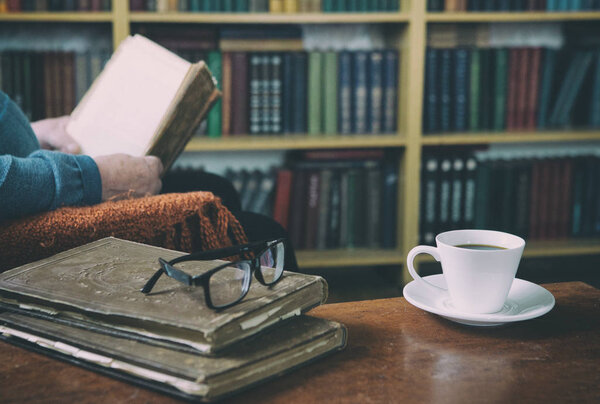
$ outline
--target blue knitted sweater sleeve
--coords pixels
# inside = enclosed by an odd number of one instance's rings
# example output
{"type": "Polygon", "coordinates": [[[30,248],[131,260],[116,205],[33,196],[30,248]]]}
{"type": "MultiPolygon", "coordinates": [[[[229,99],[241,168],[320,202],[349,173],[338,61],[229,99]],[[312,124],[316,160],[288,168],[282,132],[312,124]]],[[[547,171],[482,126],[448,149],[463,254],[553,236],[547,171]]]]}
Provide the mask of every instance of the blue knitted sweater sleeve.
{"type": "Polygon", "coordinates": [[[73,155],[50,151],[39,150],[39,144],[27,119],[17,105],[0,90],[0,222],[40,212],[52,210],[62,206],[90,205],[101,202],[101,178],[96,164],[89,156],[73,155]]]}

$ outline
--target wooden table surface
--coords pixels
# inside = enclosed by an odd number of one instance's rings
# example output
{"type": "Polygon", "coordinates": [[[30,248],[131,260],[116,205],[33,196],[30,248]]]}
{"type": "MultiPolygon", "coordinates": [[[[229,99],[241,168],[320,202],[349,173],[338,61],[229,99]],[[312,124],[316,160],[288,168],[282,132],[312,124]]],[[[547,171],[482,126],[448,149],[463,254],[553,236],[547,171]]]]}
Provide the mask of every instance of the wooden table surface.
{"type": "MultiPolygon", "coordinates": [[[[487,328],[469,327],[453,323],[414,307],[401,298],[324,305],[312,311],[313,315],[342,322],[348,327],[348,344],[345,350],[225,400],[229,403],[303,403],[326,402],[373,403],[469,403],[478,402],[501,403],[530,402],[554,403],[559,402],[600,403],[600,290],[579,282],[543,285],[556,297],[556,305],[550,313],[536,319],[499,327],[487,328]]],[[[0,402],[144,403],[173,402],[177,400],[0,342],[0,402]]]]}

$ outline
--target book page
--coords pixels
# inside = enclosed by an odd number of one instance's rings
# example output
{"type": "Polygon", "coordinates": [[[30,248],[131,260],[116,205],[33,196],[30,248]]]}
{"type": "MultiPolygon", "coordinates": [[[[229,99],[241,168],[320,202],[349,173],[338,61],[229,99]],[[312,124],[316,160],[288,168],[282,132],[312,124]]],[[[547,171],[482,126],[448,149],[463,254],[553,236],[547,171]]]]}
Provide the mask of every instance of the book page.
{"type": "Polygon", "coordinates": [[[169,51],[141,36],[137,35],[124,40],[74,111],[66,130],[81,146],[83,154],[94,156],[116,153],[124,153],[136,156],[143,156],[148,151],[155,132],[169,106],[176,94],[191,64],[169,51]]]}

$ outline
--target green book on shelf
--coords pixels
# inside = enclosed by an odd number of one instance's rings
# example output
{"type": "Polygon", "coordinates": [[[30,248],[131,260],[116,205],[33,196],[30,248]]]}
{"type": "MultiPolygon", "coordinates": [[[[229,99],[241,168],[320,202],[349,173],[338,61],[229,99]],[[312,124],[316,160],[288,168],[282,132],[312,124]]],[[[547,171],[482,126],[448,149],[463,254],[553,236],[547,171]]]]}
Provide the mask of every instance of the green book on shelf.
{"type": "Polygon", "coordinates": [[[539,94],[538,98],[539,102],[537,122],[538,122],[538,129],[544,129],[547,127],[550,109],[550,105],[552,97],[552,92],[558,53],[558,50],[548,48],[544,50],[543,61],[541,69],[541,78],[539,88],[539,94]]]}
{"type": "Polygon", "coordinates": [[[343,12],[347,10],[347,4],[348,0],[332,0],[333,2],[333,11],[336,12],[343,12]]]}
{"type": "MultiPolygon", "coordinates": [[[[323,0],[322,2],[322,6],[323,12],[332,12],[337,10],[334,10],[334,0],[323,0]]],[[[336,3],[338,2],[336,1],[335,1],[336,3]]]]}
{"type": "Polygon", "coordinates": [[[354,12],[358,10],[358,0],[346,0],[346,6],[344,11],[350,12],[354,12]]]}
{"type": "Polygon", "coordinates": [[[322,120],[322,82],[323,60],[323,54],[319,52],[309,52],[309,66],[308,89],[308,135],[316,135],[322,132],[321,124],[322,120]]]}
{"type": "Polygon", "coordinates": [[[480,102],[479,98],[480,94],[479,88],[480,64],[480,49],[473,49],[471,53],[470,73],[469,116],[469,129],[476,132],[479,128],[479,108],[480,102]]]}
{"type": "Polygon", "coordinates": [[[249,10],[249,1],[247,0],[235,0],[234,7],[234,11],[237,12],[248,12],[249,10]]]}
{"type": "Polygon", "coordinates": [[[338,118],[337,114],[338,110],[337,103],[337,94],[338,90],[337,81],[338,64],[337,57],[337,52],[330,51],[324,54],[323,67],[323,88],[324,92],[323,99],[323,123],[324,133],[329,134],[333,134],[337,133],[337,126],[338,118]]]}
{"type": "Polygon", "coordinates": [[[200,5],[201,1],[202,0],[190,0],[189,3],[189,11],[193,12],[197,12],[201,11],[200,5]]]}
{"type": "Polygon", "coordinates": [[[233,12],[234,10],[234,0],[222,0],[221,10],[218,11],[229,12],[233,12]]]}
{"type": "Polygon", "coordinates": [[[373,10],[376,4],[376,2],[372,0],[358,0],[357,9],[360,12],[371,11],[373,10]]]}
{"type": "Polygon", "coordinates": [[[212,6],[212,0],[201,0],[200,9],[203,12],[207,12],[214,11],[211,6],[212,6]]]}
{"type": "Polygon", "coordinates": [[[497,49],[495,52],[495,73],[494,83],[495,81],[494,98],[493,129],[496,131],[500,131],[504,130],[506,107],[508,64],[508,49],[497,49]]]}
{"type": "MultiPolygon", "coordinates": [[[[222,119],[222,104],[220,98],[209,112],[207,120],[207,132],[209,137],[221,137],[222,119]]],[[[222,57],[220,51],[211,51],[208,55],[208,66],[217,82],[217,88],[221,91],[222,82],[221,84],[222,57]]]]}

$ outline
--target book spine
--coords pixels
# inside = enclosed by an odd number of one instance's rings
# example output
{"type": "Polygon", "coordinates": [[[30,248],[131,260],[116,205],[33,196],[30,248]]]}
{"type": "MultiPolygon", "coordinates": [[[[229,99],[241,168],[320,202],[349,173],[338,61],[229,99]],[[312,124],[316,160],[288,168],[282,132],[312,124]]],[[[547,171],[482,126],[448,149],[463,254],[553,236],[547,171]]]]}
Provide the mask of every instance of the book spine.
{"type": "Polygon", "coordinates": [[[538,99],[540,70],[541,48],[535,48],[531,50],[530,60],[529,87],[527,91],[527,107],[525,119],[525,128],[532,131],[536,129],[536,122],[538,99]]]}
{"type": "Polygon", "coordinates": [[[288,169],[280,169],[277,174],[276,188],[273,211],[273,217],[277,222],[281,224],[284,229],[289,230],[288,222],[290,214],[290,199],[293,174],[292,170],[288,169]]]}
{"type": "Polygon", "coordinates": [[[471,131],[475,131],[479,130],[479,123],[480,87],[480,49],[473,49],[471,52],[470,76],[469,91],[469,128],[471,131]]]}
{"type": "Polygon", "coordinates": [[[517,85],[518,87],[518,71],[520,63],[520,58],[521,54],[519,49],[513,49],[510,50],[509,61],[509,73],[508,86],[506,110],[506,129],[513,132],[516,128],[516,112],[518,96],[517,85]]]}
{"type": "Polygon", "coordinates": [[[382,200],[382,173],[381,168],[378,163],[377,166],[367,169],[366,174],[364,188],[366,191],[366,211],[365,222],[366,246],[372,248],[381,248],[381,242],[380,238],[381,232],[381,222],[382,200]]]}
{"type": "Polygon", "coordinates": [[[337,97],[338,88],[337,83],[337,73],[338,67],[337,52],[325,52],[323,58],[323,123],[322,125],[324,133],[329,135],[337,133],[338,112],[337,97]]]}
{"type": "Polygon", "coordinates": [[[318,228],[319,212],[320,184],[320,171],[317,170],[308,172],[308,185],[307,194],[306,215],[304,237],[305,237],[304,246],[307,249],[316,249],[317,229],[318,228]]]}
{"type": "MultiPolygon", "coordinates": [[[[221,136],[222,122],[221,123],[222,113],[222,104],[221,100],[218,100],[208,114],[207,123],[209,137],[216,138],[221,136]]],[[[222,72],[222,60],[221,53],[217,51],[213,51],[208,53],[208,66],[215,79],[217,80],[219,90],[223,89],[222,88],[221,76],[222,72]]]]}
{"type": "Polygon", "coordinates": [[[368,124],[367,118],[368,102],[368,56],[367,52],[361,51],[356,51],[353,56],[353,74],[354,72],[353,83],[353,133],[358,134],[364,134],[367,132],[368,124]]]}
{"type": "Polygon", "coordinates": [[[530,204],[529,213],[530,211],[529,232],[529,237],[532,239],[539,239],[540,237],[538,224],[539,220],[540,206],[539,207],[541,196],[540,192],[541,190],[541,163],[538,161],[534,161],[531,170],[531,175],[530,204]]]}
{"type": "Polygon", "coordinates": [[[590,119],[589,123],[590,127],[595,128],[600,128],[600,50],[597,49],[595,59],[595,67],[593,75],[592,90],[592,94],[590,106],[590,119]]]}
{"type": "Polygon", "coordinates": [[[295,80],[293,81],[294,85],[293,92],[295,100],[294,102],[293,119],[293,133],[307,133],[307,119],[308,97],[307,85],[308,67],[308,58],[306,52],[298,52],[294,54],[294,74],[295,80]]]}
{"type": "Polygon", "coordinates": [[[514,209],[515,181],[514,182],[515,175],[515,164],[514,160],[508,160],[501,163],[502,179],[501,189],[497,196],[500,198],[500,216],[498,229],[510,233],[514,233],[515,222],[514,219],[514,209]]]}
{"type": "Polygon", "coordinates": [[[465,162],[464,196],[464,206],[463,227],[466,229],[473,229],[475,225],[475,212],[476,194],[477,190],[476,185],[477,159],[472,155],[467,155],[465,162]]]}
{"type": "Polygon", "coordinates": [[[319,52],[310,52],[309,56],[308,79],[308,134],[313,136],[322,133],[321,125],[322,121],[322,77],[323,55],[319,52]]]}
{"type": "Polygon", "coordinates": [[[421,221],[420,225],[421,231],[421,244],[434,245],[437,226],[437,216],[438,188],[440,184],[438,176],[439,168],[439,162],[437,157],[433,154],[425,155],[422,168],[421,205],[421,221]]]}
{"type": "Polygon", "coordinates": [[[514,233],[526,239],[530,235],[528,234],[529,222],[529,206],[530,208],[529,196],[531,185],[531,166],[530,162],[527,161],[519,163],[516,179],[516,188],[515,195],[516,199],[515,204],[515,228],[514,233]]]}
{"type": "Polygon", "coordinates": [[[282,73],[282,125],[283,133],[289,134],[294,132],[293,123],[294,105],[296,97],[294,95],[293,88],[295,79],[297,80],[294,74],[294,55],[290,52],[285,52],[282,57],[283,66],[282,73]]]}
{"type": "Polygon", "coordinates": [[[525,129],[525,118],[527,106],[527,96],[529,81],[530,58],[531,54],[530,49],[524,48],[520,50],[521,55],[520,59],[520,64],[518,68],[517,94],[517,103],[515,115],[515,129],[520,130],[525,129]]]}
{"type": "Polygon", "coordinates": [[[399,174],[397,165],[395,161],[390,159],[384,160],[383,169],[382,202],[382,206],[380,219],[382,224],[381,244],[382,248],[391,249],[396,248],[397,218],[397,206],[398,178],[399,174]]]}
{"type": "Polygon", "coordinates": [[[316,244],[316,249],[323,250],[327,248],[327,232],[329,220],[330,204],[332,170],[328,169],[323,169],[320,173],[320,188],[317,227],[316,244]]]}
{"type": "Polygon", "coordinates": [[[452,162],[451,185],[450,217],[450,229],[458,229],[463,227],[463,214],[464,208],[463,204],[464,200],[464,171],[465,165],[464,158],[461,156],[454,157],[452,162]]]}
{"type": "Polygon", "coordinates": [[[467,113],[468,107],[467,103],[468,85],[468,66],[469,54],[468,50],[461,48],[455,50],[454,87],[454,129],[457,131],[462,132],[466,130],[467,126],[467,113]]]}
{"type": "Polygon", "coordinates": [[[233,70],[232,54],[228,52],[223,52],[222,57],[222,81],[221,85],[222,89],[222,130],[221,132],[223,137],[227,137],[231,134],[232,112],[233,103],[232,102],[233,90],[232,88],[233,70]]]}
{"type": "Polygon", "coordinates": [[[260,102],[260,128],[259,133],[264,134],[271,133],[272,129],[272,100],[273,93],[271,75],[270,55],[267,53],[262,53],[260,58],[259,71],[259,92],[261,101],[260,102]]]}
{"type": "Polygon", "coordinates": [[[573,189],[571,223],[570,235],[575,237],[582,236],[582,220],[583,222],[582,210],[585,179],[585,171],[586,169],[584,160],[581,159],[574,162],[572,183],[573,181],[573,189]]]}
{"type": "Polygon", "coordinates": [[[306,214],[307,194],[307,175],[306,170],[300,169],[295,169],[293,175],[292,190],[290,208],[289,233],[291,241],[295,249],[302,249],[305,247],[304,242],[304,234],[306,214]]]}
{"type": "Polygon", "coordinates": [[[298,10],[298,0],[284,0],[284,12],[287,13],[296,13],[298,10]]]}
{"type": "Polygon", "coordinates": [[[237,52],[232,54],[232,105],[231,110],[232,114],[231,119],[231,133],[237,135],[247,134],[249,126],[248,115],[249,101],[248,62],[247,53],[243,52],[237,52]]]}
{"type": "Polygon", "coordinates": [[[488,226],[489,220],[489,206],[490,192],[491,174],[490,161],[478,161],[478,166],[476,176],[476,182],[475,189],[476,187],[475,208],[475,219],[474,228],[479,229],[486,229],[490,227],[488,226]]]}
{"type": "Polygon", "coordinates": [[[444,133],[452,131],[452,124],[451,120],[452,110],[452,100],[451,96],[452,92],[452,56],[453,50],[449,49],[442,49],[440,52],[440,94],[439,98],[440,102],[440,131],[444,133]]]}
{"type": "Polygon", "coordinates": [[[340,236],[341,214],[341,175],[339,170],[333,170],[330,181],[329,204],[328,213],[329,211],[329,217],[327,223],[326,246],[331,249],[340,247],[340,236]]]}
{"type": "MultiPolygon", "coordinates": [[[[73,52],[65,52],[62,57],[63,61],[62,66],[63,92],[64,90],[63,101],[63,115],[70,115],[75,105],[75,65],[75,58],[73,52]]],[[[28,82],[31,76],[27,77],[28,82]]]]}
{"type": "Polygon", "coordinates": [[[282,122],[282,86],[283,88],[282,79],[282,56],[279,54],[272,54],[270,58],[271,88],[271,133],[279,134],[283,131],[282,122]]]}
{"type": "Polygon", "coordinates": [[[382,132],[383,104],[383,53],[379,51],[374,51],[369,53],[369,73],[370,81],[368,106],[369,104],[368,114],[369,116],[367,120],[370,123],[368,131],[373,134],[377,134],[382,132]]]}
{"type": "Polygon", "coordinates": [[[352,66],[351,52],[344,51],[339,54],[339,62],[338,67],[339,71],[338,75],[339,79],[338,84],[338,128],[340,133],[345,134],[350,134],[352,131],[352,66]]]}
{"type": "Polygon", "coordinates": [[[262,56],[260,54],[254,53],[249,55],[249,128],[250,134],[257,134],[261,132],[262,128],[262,92],[261,88],[262,86],[260,73],[262,60],[262,56]]]}
{"type": "MultiPolygon", "coordinates": [[[[384,89],[383,112],[383,127],[382,129],[384,133],[395,133],[397,127],[396,120],[398,108],[397,102],[398,96],[398,52],[394,50],[387,50],[384,54],[384,73],[383,81],[384,89]]],[[[600,81],[600,74],[599,76],[599,83],[600,81]]]]}
{"type": "Polygon", "coordinates": [[[479,124],[480,130],[491,130],[492,99],[492,92],[491,83],[493,75],[492,74],[492,62],[491,58],[492,54],[492,49],[483,48],[485,49],[480,49],[480,77],[479,92],[480,90],[479,124]]]}
{"type": "Polygon", "coordinates": [[[439,205],[437,218],[438,220],[438,225],[435,233],[446,231],[450,229],[450,214],[452,195],[451,196],[452,188],[451,178],[452,170],[452,160],[448,157],[443,157],[440,162],[440,175],[439,198],[439,205]]]}
{"type": "Polygon", "coordinates": [[[503,131],[505,126],[506,118],[507,92],[507,81],[508,59],[508,49],[497,49],[495,52],[495,81],[494,102],[493,129],[496,131],[503,131]]]}

